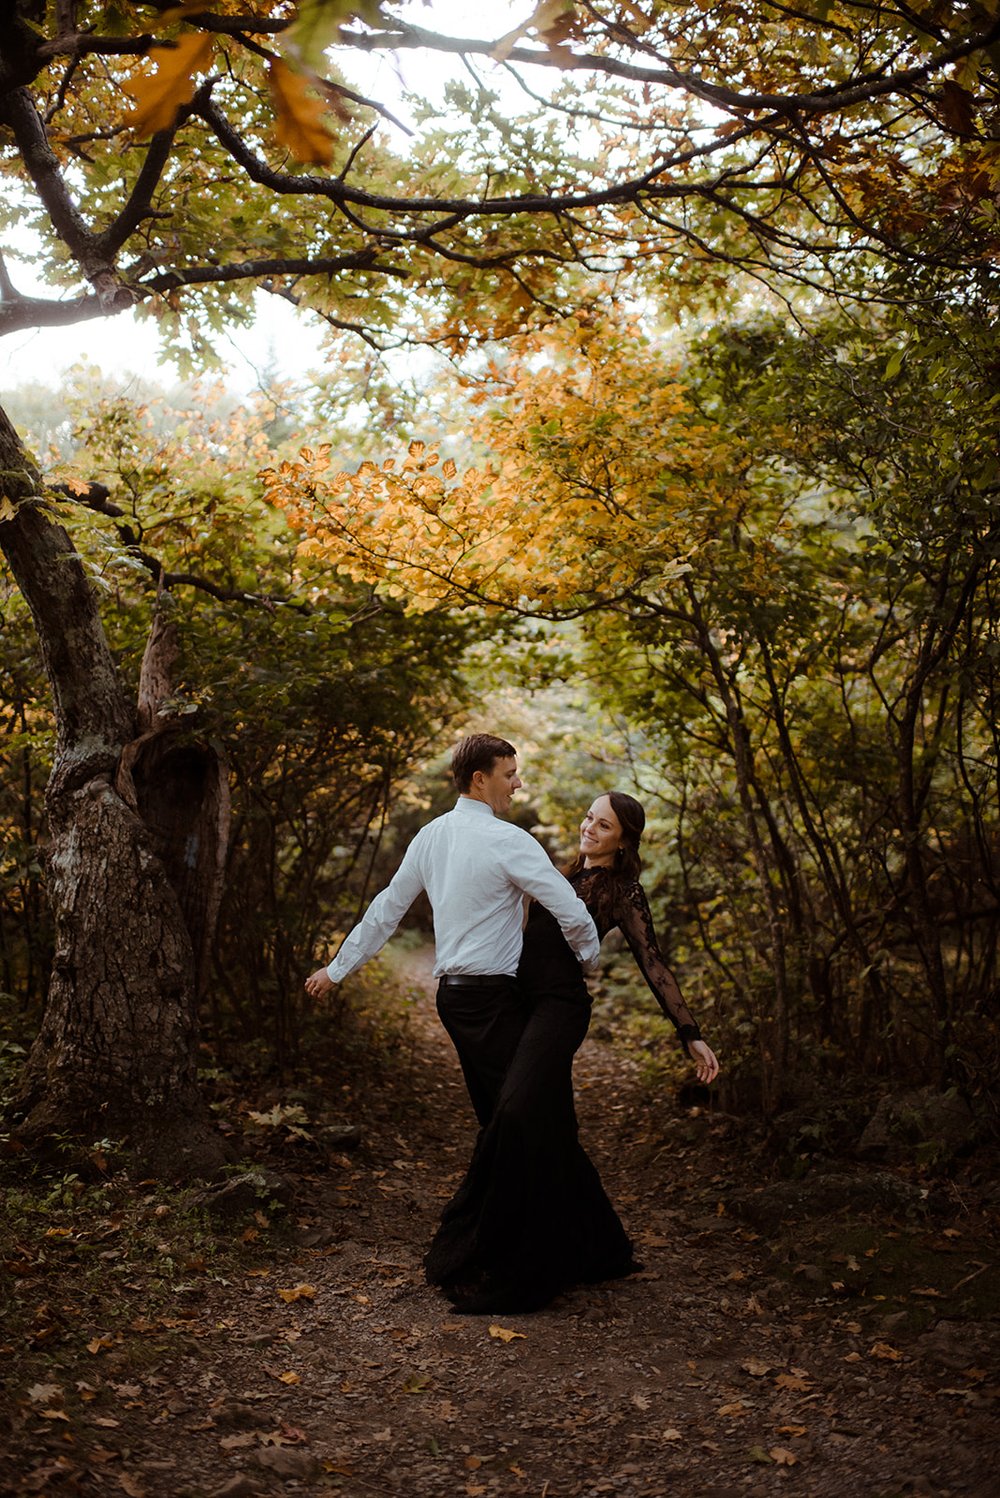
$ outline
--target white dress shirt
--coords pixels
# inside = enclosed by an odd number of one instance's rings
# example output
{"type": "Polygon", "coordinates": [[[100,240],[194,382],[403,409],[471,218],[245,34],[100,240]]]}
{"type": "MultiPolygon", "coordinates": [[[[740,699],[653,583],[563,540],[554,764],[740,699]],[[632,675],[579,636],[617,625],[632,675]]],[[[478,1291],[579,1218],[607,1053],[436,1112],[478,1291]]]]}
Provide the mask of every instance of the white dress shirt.
{"type": "Polygon", "coordinates": [[[591,915],[568,881],[554,867],[540,845],[526,830],[497,818],[488,804],[462,795],[453,809],[419,830],[390,884],[373,899],[364,917],[347,937],[326,970],[332,982],[340,982],[381,950],[418,894],[426,890],[433,910],[436,951],[434,975],[515,975],[522,947],[523,894],[533,896],[555,916],[565,937],[585,968],[595,966],[600,944],[591,915]]]}

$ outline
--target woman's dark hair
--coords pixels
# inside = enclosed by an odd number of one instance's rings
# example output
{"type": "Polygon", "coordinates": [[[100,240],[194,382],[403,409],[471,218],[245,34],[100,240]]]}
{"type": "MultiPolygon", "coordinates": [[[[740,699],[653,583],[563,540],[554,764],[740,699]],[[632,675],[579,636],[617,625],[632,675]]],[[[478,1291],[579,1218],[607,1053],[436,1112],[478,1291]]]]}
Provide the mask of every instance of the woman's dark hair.
{"type": "MultiPolygon", "coordinates": [[[[623,886],[637,882],[641,871],[639,847],[646,820],[643,806],[629,794],[617,791],[599,793],[606,794],[622,829],[622,839],[613,864],[602,871],[605,876],[593,895],[592,910],[601,925],[601,916],[606,914],[609,921],[619,891],[623,886]]],[[[584,868],[585,856],[580,852],[565,872],[570,877],[584,868]]]]}
{"type": "Polygon", "coordinates": [[[474,734],[460,741],[453,751],[451,765],[454,780],[459,792],[469,792],[474,774],[478,771],[489,773],[497,759],[516,757],[517,750],[508,742],[494,735],[486,734],[474,734]]]}

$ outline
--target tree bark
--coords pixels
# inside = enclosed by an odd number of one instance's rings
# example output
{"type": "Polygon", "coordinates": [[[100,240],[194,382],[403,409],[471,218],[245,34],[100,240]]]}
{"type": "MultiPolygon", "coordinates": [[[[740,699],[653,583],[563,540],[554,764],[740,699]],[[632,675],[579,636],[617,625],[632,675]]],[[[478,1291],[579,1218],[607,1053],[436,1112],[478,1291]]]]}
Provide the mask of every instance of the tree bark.
{"type": "Polygon", "coordinates": [[[52,517],[41,495],[41,478],[6,415],[0,409],[0,479],[5,503],[0,510],[0,546],[32,613],[53,696],[59,739],[46,795],[48,892],[55,926],[55,954],[42,1025],[26,1064],[14,1108],[18,1137],[30,1148],[41,1148],[58,1136],[86,1143],[98,1138],[121,1141],[142,1170],[175,1175],[214,1170],[225,1156],[197,1087],[196,959],[187,923],[163,853],[142,814],[142,802],[158,799],[148,791],[131,802],[117,787],[123,751],[136,740],[136,713],[113,660],[92,588],[69,535],[52,517]]]}

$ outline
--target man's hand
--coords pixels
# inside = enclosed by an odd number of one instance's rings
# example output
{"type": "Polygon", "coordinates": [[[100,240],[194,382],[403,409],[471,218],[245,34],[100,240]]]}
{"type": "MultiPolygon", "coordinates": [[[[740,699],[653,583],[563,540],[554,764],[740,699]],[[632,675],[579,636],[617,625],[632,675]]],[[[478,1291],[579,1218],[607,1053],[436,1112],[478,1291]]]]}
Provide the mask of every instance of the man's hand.
{"type": "Polygon", "coordinates": [[[716,1078],[719,1072],[719,1063],[714,1053],[708,1045],[702,1040],[691,1040],[688,1047],[691,1057],[695,1062],[698,1080],[704,1084],[709,1084],[716,1078]]]}
{"type": "Polygon", "coordinates": [[[322,967],[307,978],[304,985],[306,992],[315,1000],[321,1000],[330,994],[336,986],[330,978],[326,968],[322,967]]]}

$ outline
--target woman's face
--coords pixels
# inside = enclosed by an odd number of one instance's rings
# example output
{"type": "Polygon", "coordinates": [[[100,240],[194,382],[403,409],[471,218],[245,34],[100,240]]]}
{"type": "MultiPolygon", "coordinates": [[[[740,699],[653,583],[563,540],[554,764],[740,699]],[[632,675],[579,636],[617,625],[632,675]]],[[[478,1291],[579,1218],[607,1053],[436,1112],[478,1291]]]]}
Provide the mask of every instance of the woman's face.
{"type": "Polygon", "coordinates": [[[606,866],[612,864],[622,841],[623,832],[621,824],[612,807],[610,797],[604,794],[594,801],[582,820],[580,832],[580,851],[587,866],[606,866]]]}

